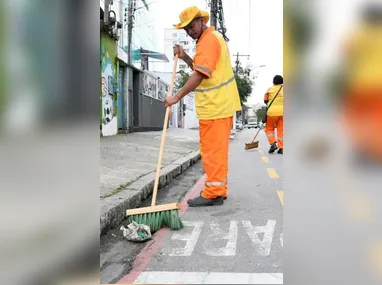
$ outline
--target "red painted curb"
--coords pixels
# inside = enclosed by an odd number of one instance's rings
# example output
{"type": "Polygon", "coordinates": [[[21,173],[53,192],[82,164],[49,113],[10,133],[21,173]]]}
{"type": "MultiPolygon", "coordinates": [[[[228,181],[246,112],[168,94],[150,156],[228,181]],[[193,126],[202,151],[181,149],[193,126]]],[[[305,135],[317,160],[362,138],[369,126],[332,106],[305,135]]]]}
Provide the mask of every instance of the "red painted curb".
{"type": "Polygon", "coordinates": [[[205,185],[206,177],[207,177],[205,173],[197,182],[190,191],[189,191],[181,202],[180,205],[181,210],[179,211],[179,215],[181,216],[187,211],[189,207],[187,203],[188,200],[198,196],[203,189],[205,185]]]}
{"type": "MultiPolygon", "coordinates": [[[[147,266],[154,255],[157,249],[161,247],[167,235],[171,230],[167,228],[163,228],[156,232],[153,238],[146,246],[137,256],[134,263],[130,273],[121,278],[116,284],[133,284],[134,282],[147,266]]],[[[206,177],[205,173],[197,182],[193,187],[186,195],[183,199],[180,204],[181,209],[179,212],[179,216],[181,216],[188,210],[188,206],[187,201],[192,198],[198,196],[203,189],[205,183],[206,177]]]]}

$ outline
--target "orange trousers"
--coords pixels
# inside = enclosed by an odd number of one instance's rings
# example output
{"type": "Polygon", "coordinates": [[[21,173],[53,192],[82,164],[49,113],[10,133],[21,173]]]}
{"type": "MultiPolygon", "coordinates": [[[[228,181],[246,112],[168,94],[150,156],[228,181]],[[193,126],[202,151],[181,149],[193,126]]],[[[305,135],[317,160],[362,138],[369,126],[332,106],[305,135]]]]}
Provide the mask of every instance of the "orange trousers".
{"type": "Polygon", "coordinates": [[[233,117],[228,118],[212,120],[199,120],[200,134],[200,147],[203,166],[207,176],[206,184],[204,189],[201,194],[201,196],[208,199],[212,199],[220,196],[227,197],[227,191],[228,161],[228,156],[230,136],[233,121],[233,117]]]}
{"type": "Polygon", "coordinates": [[[343,117],[349,140],[355,152],[361,152],[373,159],[380,161],[382,160],[382,88],[371,90],[364,89],[356,90],[350,90],[346,97],[344,99],[343,117]]]}
{"type": "Polygon", "coordinates": [[[278,146],[278,148],[283,149],[283,116],[267,116],[267,118],[265,132],[267,136],[270,145],[277,142],[278,146]],[[277,139],[276,141],[275,132],[275,128],[277,128],[277,139]]]}

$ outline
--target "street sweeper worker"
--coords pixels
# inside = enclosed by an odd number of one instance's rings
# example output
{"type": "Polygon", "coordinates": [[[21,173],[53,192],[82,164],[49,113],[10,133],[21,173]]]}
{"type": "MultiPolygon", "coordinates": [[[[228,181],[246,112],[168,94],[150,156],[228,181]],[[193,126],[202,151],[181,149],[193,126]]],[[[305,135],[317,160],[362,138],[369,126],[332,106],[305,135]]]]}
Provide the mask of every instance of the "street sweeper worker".
{"type": "Polygon", "coordinates": [[[228,47],[222,36],[212,27],[206,26],[210,15],[194,6],[186,9],[179,15],[180,23],[175,26],[176,29],[184,29],[190,37],[196,40],[196,54],[194,60],[190,58],[179,45],[174,45],[174,54],[187,63],[193,71],[190,77],[181,90],[174,96],[166,97],[165,106],[167,107],[177,103],[190,92],[195,91],[195,103],[197,115],[199,120],[200,138],[200,146],[203,165],[207,177],[205,186],[199,197],[189,200],[188,204],[194,207],[199,206],[222,205],[227,194],[228,159],[229,141],[235,112],[241,110],[241,105],[228,47]]]}
{"type": "Polygon", "coordinates": [[[347,140],[352,149],[352,153],[355,157],[356,161],[374,163],[382,163],[382,55],[382,6],[380,1],[368,1],[362,8],[361,18],[359,23],[350,34],[346,40],[344,48],[343,62],[341,67],[344,71],[339,86],[339,98],[340,114],[343,121],[342,125],[347,132],[347,140]]]}
{"type": "Polygon", "coordinates": [[[283,154],[283,132],[283,88],[281,88],[283,83],[283,77],[277,74],[273,79],[273,87],[269,88],[264,96],[264,103],[269,107],[267,113],[267,117],[265,131],[268,141],[270,145],[269,153],[274,153],[278,148],[278,153],[283,154]],[[275,128],[277,128],[277,140],[275,134],[275,128]]]}

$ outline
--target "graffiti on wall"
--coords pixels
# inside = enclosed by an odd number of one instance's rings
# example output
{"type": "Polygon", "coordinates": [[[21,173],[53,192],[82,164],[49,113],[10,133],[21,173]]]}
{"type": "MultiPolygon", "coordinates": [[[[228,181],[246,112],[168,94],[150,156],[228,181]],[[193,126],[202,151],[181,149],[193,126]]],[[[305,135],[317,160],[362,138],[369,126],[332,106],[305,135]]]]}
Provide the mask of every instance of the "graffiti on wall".
{"type": "Polygon", "coordinates": [[[144,72],[142,78],[142,94],[153,98],[158,99],[157,94],[157,79],[144,72]]]}
{"type": "Polygon", "coordinates": [[[168,95],[169,90],[169,86],[166,84],[160,81],[158,81],[158,99],[162,101],[166,100],[165,99],[168,95]]]}
{"type": "Polygon", "coordinates": [[[107,136],[116,135],[118,132],[118,121],[116,116],[116,112],[115,108],[116,104],[115,87],[114,89],[116,74],[116,67],[113,58],[115,61],[115,56],[113,53],[113,48],[115,48],[115,42],[111,39],[106,37],[102,38],[104,42],[101,46],[101,69],[102,99],[101,97],[102,103],[101,109],[102,135],[107,136]]]}
{"type": "Polygon", "coordinates": [[[105,77],[102,77],[102,95],[103,97],[107,95],[108,88],[107,81],[105,77]]]}
{"type": "Polygon", "coordinates": [[[169,90],[169,84],[159,80],[155,77],[145,72],[142,73],[142,78],[141,93],[146,96],[163,101],[164,101],[167,96],[168,96],[169,90]]]}

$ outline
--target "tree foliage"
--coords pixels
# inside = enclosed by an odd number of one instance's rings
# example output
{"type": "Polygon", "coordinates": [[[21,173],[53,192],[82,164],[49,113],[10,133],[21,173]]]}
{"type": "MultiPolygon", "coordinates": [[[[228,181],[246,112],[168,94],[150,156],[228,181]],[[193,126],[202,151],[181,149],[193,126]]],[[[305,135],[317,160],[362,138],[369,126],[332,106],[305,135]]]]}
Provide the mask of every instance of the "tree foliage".
{"type": "Polygon", "coordinates": [[[177,79],[175,81],[175,89],[179,91],[185,84],[188,80],[190,76],[191,75],[183,71],[180,71],[178,77],[177,75],[177,79]]]}
{"type": "Polygon", "coordinates": [[[256,110],[256,114],[258,121],[262,120],[263,116],[264,117],[266,110],[267,107],[266,106],[262,106],[262,107],[256,110]]]}
{"type": "Polygon", "coordinates": [[[243,68],[239,65],[238,71],[234,70],[235,77],[242,106],[245,102],[246,103],[252,92],[254,82],[251,76],[251,69],[247,67],[248,68],[243,68]]]}
{"type": "MultiPolygon", "coordinates": [[[[254,82],[252,77],[251,76],[251,68],[243,68],[239,65],[238,71],[234,70],[235,77],[240,97],[241,103],[244,107],[244,103],[246,103],[252,92],[254,82]]],[[[182,88],[190,77],[190,74],[183,71],[180,71],[178,76],[175,82],[175,86],[176,90],[178,90],[182,88]]]]}

